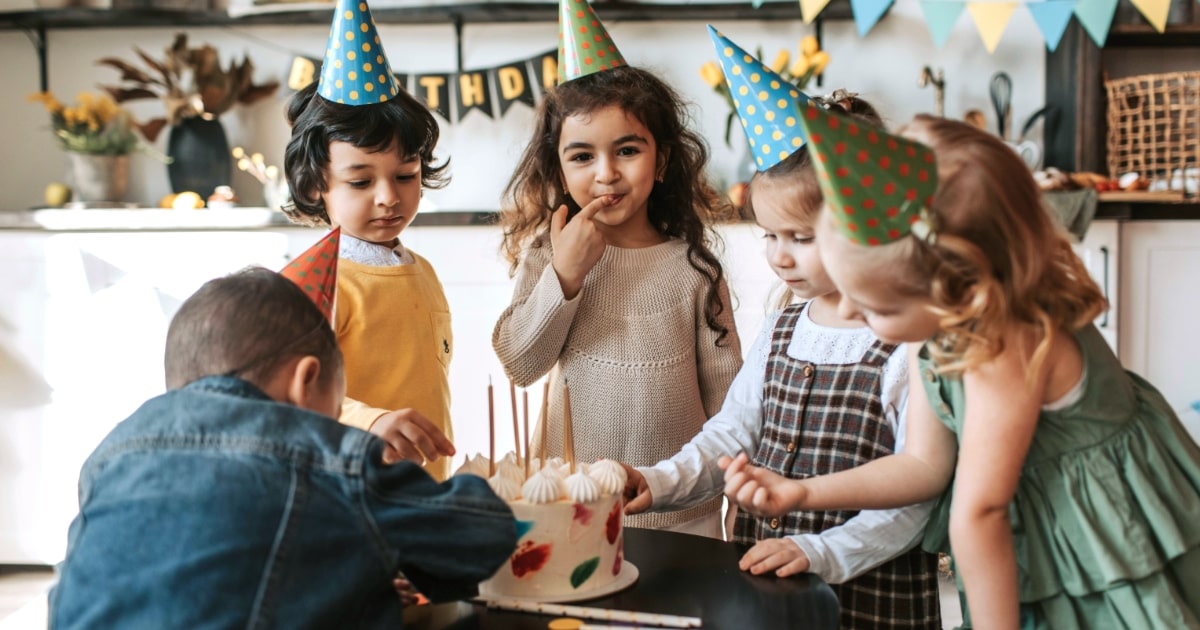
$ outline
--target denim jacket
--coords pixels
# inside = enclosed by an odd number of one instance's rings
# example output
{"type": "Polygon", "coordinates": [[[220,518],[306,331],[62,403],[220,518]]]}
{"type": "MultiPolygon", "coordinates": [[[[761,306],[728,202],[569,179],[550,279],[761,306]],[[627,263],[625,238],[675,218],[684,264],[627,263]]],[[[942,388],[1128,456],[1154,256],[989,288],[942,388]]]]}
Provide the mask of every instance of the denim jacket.
{"type": "Polygon", "coordinates": [[[517,542],[513,514],[481,478],[466,475],[438,484],[414,463],[381,464],[383,441],[310,411],[272,401],[251,384],[231,377],[208,377],[152,399],[114,429],[85,462],[79,484],[80,512],[70,527],[67,554],[50,597],[50,628],[402,628],[402,608],[391,581],[399,569],[433,602],[474,596],[478,582],[487,578],[506,560],[517,542]]]}

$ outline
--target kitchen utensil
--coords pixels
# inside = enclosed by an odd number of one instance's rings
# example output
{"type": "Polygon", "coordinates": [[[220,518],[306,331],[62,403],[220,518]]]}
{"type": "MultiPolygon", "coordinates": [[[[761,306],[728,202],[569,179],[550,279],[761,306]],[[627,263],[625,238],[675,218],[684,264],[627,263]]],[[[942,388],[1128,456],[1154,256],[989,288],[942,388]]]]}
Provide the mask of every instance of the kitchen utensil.
{"type": "Polygon", "coordinates": [[[1011,111],[1012,83],[1011,77],[1006,73],[1002,71],[994,74],[990,82],[990,97],[997,116],[997,124],[998,134],[1002,140],[1007,140],[1008,122],[1011,111]]]}
{"type": "Polygon", "coordinates": [[[1023,125],[1017,138],[1018,143],[1024,141],[1029,132],[1038,121],[1044,117],[1048,119],[1055,109],[1053,105],[1047,105],[1036,111],[1028,117],[1026,121],[1023,125]]]}

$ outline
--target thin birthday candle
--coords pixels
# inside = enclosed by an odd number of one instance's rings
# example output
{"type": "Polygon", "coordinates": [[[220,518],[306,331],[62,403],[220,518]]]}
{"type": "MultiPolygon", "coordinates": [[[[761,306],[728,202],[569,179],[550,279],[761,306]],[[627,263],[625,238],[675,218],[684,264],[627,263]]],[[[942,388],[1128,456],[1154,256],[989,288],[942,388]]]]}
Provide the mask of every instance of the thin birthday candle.
{"type": "Polygon", "coordinates": [[[487,389],[489,422],[489,478],[495,474],[495,428],[493,387],[490,375],[487,389]]]}
{"type": "Polygon", "coordinates": [[[573,438],[573,424],[570,399],[569,384],[566,378],[564,378],[563,389],[563,421],[564,451],[568,461],[570,474],[575,474],[575,458],[573,438]]]}
{"type": "Polygon", "coordinates": [[[540,430],[540,443],[539,448],[540,464],[543,469],[546,464],[546,446],[547,440],[546,435],[548,431],[548,411],[550,388],[550,378],[547,376],[544,387],[540,418],[539,422],[540,430]]]}
{"type": "Polygon", "coordinates": [[[509,381],[513,430],[514,432],[514,453],[518,461],[520,461],[522,452],[520,434],[518,414],[516,390],[515,385],[511,379],[509,381]]]}
{"type": "Polygon", "coordinates": [[[529,421],[529,399],[527,389],[522,389],[523,407],[523,419],[525,440],[524,441],[524,466],[526,478],[529,474],[531,445],[530,444],[529,421]]]}

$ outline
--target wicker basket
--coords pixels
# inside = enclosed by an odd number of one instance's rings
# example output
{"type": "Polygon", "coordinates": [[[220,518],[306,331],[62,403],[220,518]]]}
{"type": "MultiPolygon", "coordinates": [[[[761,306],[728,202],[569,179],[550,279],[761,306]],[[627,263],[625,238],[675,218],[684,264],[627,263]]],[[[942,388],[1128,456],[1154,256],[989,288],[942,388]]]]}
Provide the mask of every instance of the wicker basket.
{"type": "Polygon", "coordinates": [[[1107,163],[1110,177],[1116,178],[1125,173],[1137,173],[1151,180],[1155,188],[1181,190],[1191,194],[1196,194],[1195,167],[1200,166],[1200,72],[1176,72],[1131,77],[1107,81],[1107,163]]]}

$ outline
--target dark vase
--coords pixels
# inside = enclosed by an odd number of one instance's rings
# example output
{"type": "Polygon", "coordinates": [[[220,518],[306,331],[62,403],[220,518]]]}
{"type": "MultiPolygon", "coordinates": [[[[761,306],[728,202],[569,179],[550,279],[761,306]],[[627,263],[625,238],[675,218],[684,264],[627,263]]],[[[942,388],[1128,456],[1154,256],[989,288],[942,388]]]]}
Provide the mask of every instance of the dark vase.
{"type": "Polygon", "coordinates": [[[168,154],[172,160],[168,167],[168,175],[173,192],[193,191],[205,198],[212,194],[216,186],[230,185],[232,177],[232,162],[230,150],[224,129],[219,119],[208,120],[198,117],[190,117],[171,127],[168,143],[168,154]]]}

